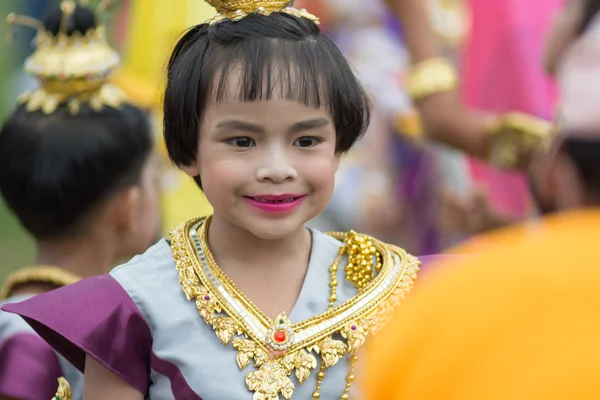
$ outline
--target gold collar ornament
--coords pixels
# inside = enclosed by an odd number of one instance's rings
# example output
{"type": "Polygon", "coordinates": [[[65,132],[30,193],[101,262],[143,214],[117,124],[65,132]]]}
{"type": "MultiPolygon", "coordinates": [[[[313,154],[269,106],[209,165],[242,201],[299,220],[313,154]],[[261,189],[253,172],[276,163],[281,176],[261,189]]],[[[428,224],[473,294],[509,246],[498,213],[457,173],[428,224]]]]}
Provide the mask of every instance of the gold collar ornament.
{"type": "Polygon", "coordinates": [[[344,390],[340,395],[340,400],[349,400],[351,385],[355,379],[354,371],[359,349],[363,346],[368,337],[379,332],[411,290],[420,265],[419,260],[399,248],[354,232],[328,234],[342,242],[338,255],[329,269],[330,277],[329,309],[323,313],[307,320],[293,324],[283,312],[274,319],[269,318],[245,296],[215,262],[207,242],[207,233],[210,217],[206,219],[194,219],[175,228],[170,235],[172,251],[182,289],[188,300],[194,301],[201,317],[213,330],[223,345],[232,347],[237,352],[236,361],[240,369],[250,369],[246,377],[246,384],[254,400],[270,400],[291,399],[296,386],[289,377],[293,372],[299,384],[303,384],[318,366],[317,356],[321,358],[313,400],[321,399],[321,386],[327,370],[344,358],[349,358],[349,367],[344,390]],[[356,286],[358,294],[346,301],[336,305],[337,273],[343,255],[348,259],[344,269],[346,278],[356,286]]]}
{"type": "Polygon", "coordinates": [[[211,25],[227,20],[234,21],[241,20],[251,14],[258,14],[268,16],[275,12],[281,12],[299,18],[305,18],[319,25],[319,18],[309,12],[305,9],[297,9],[292,7],[294,0],[205,0],[216,9],[217,13],[214,17],[205,22],[211,25]]]}
{"type": "Polygon", "coordinates": [[[17,286],[33,283],[40,283],[54,285],[58,287],[66,286],[79,281],[81,277],[58,267],[50,266],[44,266],[40,265],[20,269],[8,276],[0,290],[0,300],[8,298],[17,286]]]}
{"type": "MultiPolygon", "coordinates": [[[[9,26],[17,24],[29,26],[38,30],[35,42],[37,50],[26,60],[25,67],[26,72],[36,77],[39,83],[39,88],[21,95],[19,99],[19,104],[25,104],[27,111],[32,112],[40,110],[45,114],[52,114],[60,105],[66,105],[72,115],[78,114],[82,105],[87,105],[95,111],[100,111],[105,106],[118,109],[126,102],[126,97],[120,89],[108,82],[108,78],[121,62],[117,52],[109,46],[103,25],[90,29],[84,34],[76,32],[71,35],[66,34],[68,23],[77,6],[73,0],[63,0],[60,5],[62,16],[59,32],[55,35],[46,30],[42,22],[29,17],[11,14],[6,18],[9,26]]],[[[111,1],[104,0],[95,10],[101,11],[107,8],[111,1]]]]}

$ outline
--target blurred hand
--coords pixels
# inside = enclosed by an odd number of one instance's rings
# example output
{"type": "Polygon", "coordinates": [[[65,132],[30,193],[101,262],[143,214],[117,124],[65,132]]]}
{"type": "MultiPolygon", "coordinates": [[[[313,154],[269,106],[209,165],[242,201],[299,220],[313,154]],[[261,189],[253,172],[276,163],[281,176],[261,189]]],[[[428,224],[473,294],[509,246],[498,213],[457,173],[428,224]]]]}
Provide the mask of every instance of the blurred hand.
{"type": "Polygon", "coordinates": [[[404,0],[384,0],[384,3],[391,7],[394,7],[401,3],[404,0]]]}
{"type": "Polygon", "coordinates": [[[481,188],[477,188],[470,194],[466,197],[462,198],[448,192],[442,194],[440,223],[443,230],[450,233],[458,233],[471,235],[502,227],[513,222],[512,218],[505,216],[494,210],[486,191],[481,188]]]}
{"type": "Polygon", "coordinates": [[[366,233],[377,237],[383,240],[388,237],[393,237],[398,230],[400,225],[403,213],[403,207],[402,203],[398,198],[393,191],[387,191],[383,193],[375,195],[367,195],[363,212],[361,218],[360,229],[366,233]]]}

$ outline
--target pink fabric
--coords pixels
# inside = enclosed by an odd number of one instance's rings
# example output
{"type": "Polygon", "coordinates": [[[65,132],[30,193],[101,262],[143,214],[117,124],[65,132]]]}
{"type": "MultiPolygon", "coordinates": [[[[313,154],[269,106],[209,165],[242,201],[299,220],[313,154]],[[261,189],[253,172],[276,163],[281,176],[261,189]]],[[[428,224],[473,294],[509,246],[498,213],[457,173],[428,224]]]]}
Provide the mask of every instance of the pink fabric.
{"type": "MultiPolygon", "coordinates": [[[[463,61],[463,98],[467,105],[476,109],[488,111],[520,111],[529,113],[548,119],[553,119],[556,101],[556,91],[551,79],[544,74],[542,66],[542,58],[544,43],[554,15],[565,0],[503,0],[499,1],[481,0],[469,0],[473,16],[472,34],[463,61]]],[[[499,172],[477,161],[471,161],[473,178],[478,182],[485,182],[495,206],[500,210],[516,215],[524,215],[529,211],[531,202],[525,177],[520,174],[499,172]]]]}
{"type": "Polygon", "coordinates": [[[57,356],[50,346],[35,334],[23,333],[11,336],[0,342],[0,396],[24,400],[50,399],[55,394],[58,383],[57,379],[63,374],[57,356]]]}

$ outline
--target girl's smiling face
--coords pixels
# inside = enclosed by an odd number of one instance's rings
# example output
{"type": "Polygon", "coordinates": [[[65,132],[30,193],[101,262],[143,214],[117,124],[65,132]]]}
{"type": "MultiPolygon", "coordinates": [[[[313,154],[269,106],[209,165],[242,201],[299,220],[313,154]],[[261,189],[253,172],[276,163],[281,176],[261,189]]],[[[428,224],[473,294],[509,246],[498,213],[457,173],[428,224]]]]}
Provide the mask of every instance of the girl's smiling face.
{"type": "Polygon", "coordinates": [[[177,44],[169,61],[164,102],[164,136],[170,159],[190,176],[201,178],[202,188],[214,210],[213,227],[231,225],[228,235],[238,228],[240,234],[249,233],[261,239],[282,239],[300,231],[304,224],[324,210],[331,198],[340,155],[348,151],[367,129],[370,121],[370,99],[344,56],[328,37],[322,34],[315,22],[281,13],[268,15],[252,14],[236,22],[228,21],[212,25],[198,25],[183,35],[177,44]]]}
{"type": "Polygon", "coordinates": [[[240,101],[235,95],[236,78],[231,77],[228,81],[231,88],[220,101],[216,101],[206,109],[200,125],[200,136],[196,162],[182,169],[191,176],[200,175],[204,192],[214,209],[215,217],[221,218],[261,239],[280,239],[297,232],[308,221],[324,210],[332,195],[339,158],[336,152],[336,133],[333,121],[327,110],[310,106],[274,95],[270,100],[250,101],[240,101]]]}

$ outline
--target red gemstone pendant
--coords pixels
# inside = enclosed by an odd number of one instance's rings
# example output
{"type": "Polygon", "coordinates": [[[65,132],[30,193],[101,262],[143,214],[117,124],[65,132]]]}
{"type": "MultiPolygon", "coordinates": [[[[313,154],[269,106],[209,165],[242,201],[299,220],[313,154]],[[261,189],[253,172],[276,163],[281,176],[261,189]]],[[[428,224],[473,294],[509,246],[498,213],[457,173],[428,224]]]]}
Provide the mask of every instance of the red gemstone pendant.
{"type": "Polygon", "coordinates": [[[287,336],[286,332],[282,330],[279,330],[274,333],[273,338],[276,343],[283,343],[287,340],[287,336]]]}
{"type": "Polygon", "coordinates": [[[274,357],[278,357],[286,352],[294,343],[294,332],[291,327],[291,323],[287,318],[283,312],[274,321],[275,323],[268,331],[265,339],[267,347],[275,354],[274,357]]]}

